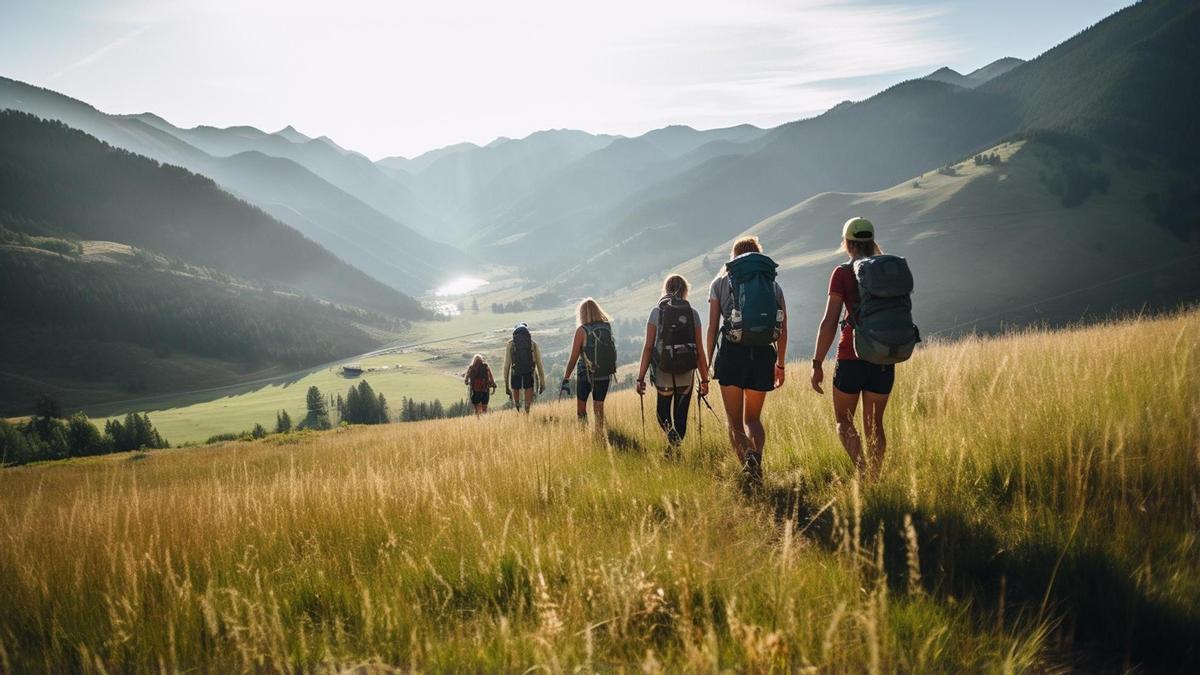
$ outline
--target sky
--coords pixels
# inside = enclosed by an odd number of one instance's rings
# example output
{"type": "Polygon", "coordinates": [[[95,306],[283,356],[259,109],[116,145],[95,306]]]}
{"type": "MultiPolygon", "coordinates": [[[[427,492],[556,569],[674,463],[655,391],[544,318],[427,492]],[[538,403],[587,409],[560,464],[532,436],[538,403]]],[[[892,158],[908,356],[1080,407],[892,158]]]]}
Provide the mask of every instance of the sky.
{"type": "Polygon", "coordinates": [[[249,124],[272,132],[290,124],[310,136],[325,135],[374,159],[392,155],[413,156],[429,149],[465,141],[483,144],[497,137],[522,137],[540,129],[565,128],[631,136],[672,123],[708,128],[750,123],[766,127],[816,114],[844,100],[859,100],[904,79],[920,76],[946,65],[965,73],[1006,55],[1030,59],[1131,2],[1127,0],[736,0],[610,0],[586,3],[567,0],[390,1],[340,0],[335,3],[273,0],[0,0],[0,75],[63,92],[111,113],[153,112],[180,126],[249,124]]]}

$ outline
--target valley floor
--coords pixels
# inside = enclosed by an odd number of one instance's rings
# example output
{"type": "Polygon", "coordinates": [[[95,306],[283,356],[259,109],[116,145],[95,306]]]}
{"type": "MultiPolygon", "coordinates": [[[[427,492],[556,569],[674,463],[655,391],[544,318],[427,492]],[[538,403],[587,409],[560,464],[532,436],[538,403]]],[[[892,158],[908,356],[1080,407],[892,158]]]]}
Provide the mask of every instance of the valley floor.
{"type": "Polygon", "coordinates": [[[880,482],[860,486],[836,439],[828,400],[807,389],[808,368],[792,367],[787,387],[767,400],[766,488],[745,493],[716,419],[705,411],[678,461],[664,460],[661,434],[642,429],[635,395],[621,392],[610,399],[611,434],[600,439],[575,421],[572,404],[550,404],[532,413],[273,436],[258,442],[99,457],[0,470],[0,671],[289,671],[349,668],[457,671],[597,670],[900,671],[1191,670],[1200,665],[1200,347],[1200,311],[1162,317],[1078,329],[929,344],[901,368],[888,416],[890,451],[880,482]]]}

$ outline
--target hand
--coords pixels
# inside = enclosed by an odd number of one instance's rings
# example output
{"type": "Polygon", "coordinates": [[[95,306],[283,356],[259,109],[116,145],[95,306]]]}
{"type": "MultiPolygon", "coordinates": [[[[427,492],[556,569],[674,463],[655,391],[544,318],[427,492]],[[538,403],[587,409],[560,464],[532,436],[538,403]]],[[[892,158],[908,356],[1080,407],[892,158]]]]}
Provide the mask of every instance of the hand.
{"type": "Polygon", "coordinates": [[[544,382],[539,384],[538,395],[543,394],[545,390],[545,386],[544,382]]]}
{"type": "Polygon", "coordinates": [[[699,395],[702,397],[706,397],[709,392],[709,380],[702,380],[699,384],[699,395]]]}
{"type": "Polygon", "coordinates": [[[821,365],[815,364],[813,368],[813,372],[811,378],[811,386],[813,390],[819,394],[823,394],[822,384],[823,380],[823,369],[821,365]]]}
{"type": "Polygon", "coordinates": [[[512,398],[512,393],[511,389],[506,387],[506,395],[508,398],[512,398]]]}
{"type": "Polygon", "coordinates": [[[636,383],[636,391],[639,396],[644,395],[646,390],[646,384],[645,380],[638,380],[636,383]]]}
{"type": "Polygon", "coordinates": [[[784,385],[786,377],[786,370],[785,366],[776,363],[774,371],[775,378],[774,383],[774,388],[779,388],[784,385]]]}

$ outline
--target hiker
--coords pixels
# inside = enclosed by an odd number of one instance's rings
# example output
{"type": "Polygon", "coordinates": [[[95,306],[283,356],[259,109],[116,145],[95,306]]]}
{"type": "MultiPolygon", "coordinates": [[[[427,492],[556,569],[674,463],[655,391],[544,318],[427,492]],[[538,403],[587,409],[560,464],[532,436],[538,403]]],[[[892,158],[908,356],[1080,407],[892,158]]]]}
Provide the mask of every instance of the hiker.
{"type": "Polygon", "coordinates": [[[519,411],[523,397],[527,415],[535,394],[535,383],[539,394],[545,391],[545,380],[539,347],[533,340],[527,324],[521,321],[514,328],[511,338],[507,344],[503,370],[506,392],[519,411]]]}
{"type": "Polygon", "coordinates": [[[693,385],[699,372],[698,394],[702,397],[707,395],[709,387],[707,357],[704,349],[700,315],[687,301],[689,285],[686,279],[678,274],[671,274],[664,280],[661,299],[649,315],[636,384],[639,397],[645,394],[647,369],[657,394],[656,417],[668,440],[668,454],[672,456],[686,436],[689,410],[693,392],[693,385]]]}
{"type": "Polygon", "coordinates": [[[580,302],[577,309],[577,327],[562,382],[562,391],[569,393],[570,374],[578,361],[576,394],[577,402],[577,417],[582,423],[587,421],[587,402],[590,395],[593,401],[597,432],[602,432],[605,426],[604,403],[612,377],[615,373],[617,356],[610,318],[592,297],[580,302]]]}
{"type": "Polygon", "coordinates": [[[486,413],[490,398],[496,388],[493,373],[481,354],[475,354],[464,376],[464,382],[470,389],[470,399],[477,416],[486,413]]]}
{"type": "Polygon", "coordinates": [[[748,236],[739,239],[733,244],[730,259],[710,285],[707,353],[714,353],[714,376],[719,384],[727,418],[730,441],[748,479],[755,484],[761,484],[765,430],[760,419],[767,393],[784,385],[787,338],[787,316],[784,295],[775,279],[777,264],[763,253],[758,237],[748,236]],[[719,331],[721,344],[716,346],[719,331]]]}
{"type": "Polygon", "coordinates": [[[912,276],[903,258],[884,255],[876,240],[874,225],[866,218],[854,217],[843,225],[841,248],[850,260],[834,268],[829,283],[827,305],[819,326],[812,363],[811,387],[823,395],[823,363],[838,331],[839,317],[844,316],[837,350],[832,397],[839,439],[859,473],[872,478],[879,476],[886,448],[884,413],[894,382],[894,364],[907,359],[916,343],[920,341],[919,334],[911,319],[912,276]],[[863,403],[863,421],[868,453],[864,454],[854,418],[860,396],[863,403]],[[872,302],[872,312],[859,312],[872,302]]]}

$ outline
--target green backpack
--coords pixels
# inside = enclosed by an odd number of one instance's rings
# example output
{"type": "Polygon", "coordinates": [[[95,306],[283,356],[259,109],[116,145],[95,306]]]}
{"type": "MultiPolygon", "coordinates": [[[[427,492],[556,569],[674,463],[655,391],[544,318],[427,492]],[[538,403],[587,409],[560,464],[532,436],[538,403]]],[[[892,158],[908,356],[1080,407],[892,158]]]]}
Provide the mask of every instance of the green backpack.
{"type": "Polygon", "coordinates": [[[611,376],[616,372],[617,364],[617,356],[615,343],[610,323],[597,322],[584,325],[585,341],[582,352],[586,372],[590,378],[603,378],[611,376]]]}
{"type": "Polygon", "coordinates": [[[858,283],[859,299],[854,315],[848,320],[853,329],[855,351],[859,359],[881,365],[900,363],[909,359],[917,343],[921,341],[918,329],[913,322],[911,296],[914,286],[913,276],[904,257],[889,255],[878,255],[843,264],[852,269],[858,283]]]}
{"type": "Polygon", "coordinates": [[[725,264],[731,288],[733,307],[728,321],[724,326],[724,338],[730,342],[750,346],[765,346],[775,344],[781,335],[784,313],[778,302],[775,292],[776,270],[778,266],[771,258],[761,253],[752,252],[741,255],[725,264]]]}

